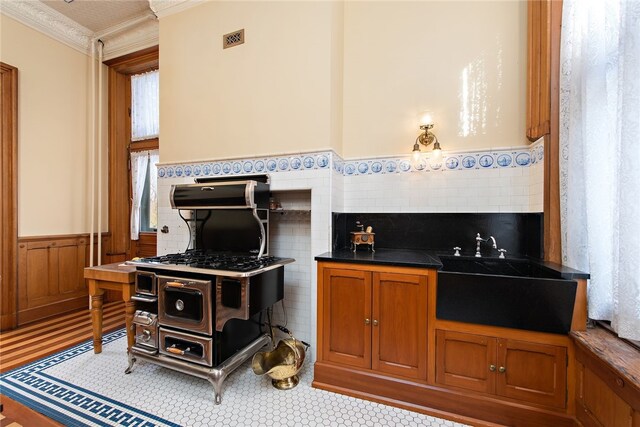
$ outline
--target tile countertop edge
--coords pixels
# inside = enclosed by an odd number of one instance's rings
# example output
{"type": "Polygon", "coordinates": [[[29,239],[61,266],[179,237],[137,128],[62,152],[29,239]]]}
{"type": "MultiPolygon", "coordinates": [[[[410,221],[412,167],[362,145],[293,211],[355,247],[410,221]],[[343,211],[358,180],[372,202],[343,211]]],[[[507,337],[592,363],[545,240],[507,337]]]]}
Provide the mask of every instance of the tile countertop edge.
{"type": "MultiPolygon", "coordinates": [[[[449,256],[452,254],[444,254],[440,251],[426,250],[390,249],[378,249],[374,252],[363,250],[352,252],[351,250],[343,249],[320,254],[313,258],[317,261],[328,261],[342,263],[355,263],[377,265],[385,265],[442,269],[442,264],[438,256],[444,255],[449,256]]],[[[561,265],[546,261],[533,259],[531,260],[548,269],[559,273],[562,278],[567,280],[586,279],[590,278],[589,274],[561,265]]],[[[523,259],[521,258],[511,258],[514,259],[523,259]]],[[[485,259],[492,259],[488,257],[485,259]]]]}

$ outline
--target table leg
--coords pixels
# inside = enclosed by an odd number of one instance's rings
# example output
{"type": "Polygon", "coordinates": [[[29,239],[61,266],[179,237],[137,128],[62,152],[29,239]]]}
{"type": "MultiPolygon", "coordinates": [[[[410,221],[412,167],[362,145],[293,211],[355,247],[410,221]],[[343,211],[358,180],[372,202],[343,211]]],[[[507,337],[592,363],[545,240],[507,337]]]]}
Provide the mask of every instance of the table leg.
{"type": "Polygon", "coordinates": [[[103,309],[103,300],[104,290],[98,287],[94,280],[90,280],[89,285],[89,289],[91,301],[91,312],[93,332],[93,341],[94,353],[97,354],[102,352],[102,331],[103,309]]]}
{"type": "Polygon", "coordinates": [[[128,343],[127,349],[130,350],[134,343],[135,337],[135,332],[133,323],[133,319],[136,308],[135,306],[135,302],[130,300],[125,300],[125,317],[127,336],[127,345],[128,343]]]}

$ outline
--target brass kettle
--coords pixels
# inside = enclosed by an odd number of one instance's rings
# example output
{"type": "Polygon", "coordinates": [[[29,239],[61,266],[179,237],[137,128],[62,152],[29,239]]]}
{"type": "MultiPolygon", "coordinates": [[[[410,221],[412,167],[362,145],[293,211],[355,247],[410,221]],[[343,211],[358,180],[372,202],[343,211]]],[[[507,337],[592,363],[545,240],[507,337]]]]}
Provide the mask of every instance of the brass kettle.
{"type": "Polygon", "coordinates": [[[303,364],[305,356],[305,349],[301,341],[292,338],[288,338],[280,341],[274,350],[266,352],[259,352],[255,354],[252,360],[252,368],[255,374],[259,375],[268,374],[272,379],[272,385],[276,388],[282,390],[286,390],[294,388],[299,382],[298,374],[303,364]]]}

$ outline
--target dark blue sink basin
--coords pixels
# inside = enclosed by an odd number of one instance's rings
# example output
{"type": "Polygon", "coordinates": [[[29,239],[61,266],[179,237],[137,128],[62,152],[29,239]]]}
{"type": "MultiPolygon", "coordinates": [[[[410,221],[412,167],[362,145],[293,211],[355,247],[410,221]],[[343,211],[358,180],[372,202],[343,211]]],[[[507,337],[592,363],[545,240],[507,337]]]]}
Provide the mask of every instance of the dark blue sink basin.
{"type": "Polygon", "coordinates": [[[560,273],[529,260],[441,256],[442,268],[438,273],[436,305],[436,317],[440,319],[552,333],[566,334],[570,330],[577,285],[576,281],[563,279],[560,273]]]}

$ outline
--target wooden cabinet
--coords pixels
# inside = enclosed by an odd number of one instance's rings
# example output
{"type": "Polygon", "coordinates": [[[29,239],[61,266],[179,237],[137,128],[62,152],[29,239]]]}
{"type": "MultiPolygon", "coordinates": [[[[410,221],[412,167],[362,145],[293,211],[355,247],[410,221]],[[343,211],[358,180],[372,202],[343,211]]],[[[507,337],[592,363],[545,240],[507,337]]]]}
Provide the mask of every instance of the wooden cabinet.
{"type": "Polygon", "coordinates": [[[566,403],[567,371],[567,351],[565,347],[443,330],[436,330],[436,383],[528,402],[548,406],[564,408],[566,403]]]}
{"type": "Polygon", "coordinates": [[[322,272],[321,289],[318,297],[322,299],[321,335],[323,343],[321,353],[323,360],[347,366],[374,370],[395,375],[426,380],[427,344],[427,276],[419,274],[378,272],[359,269],[325,268],[322,272]]]}
{"type": "Polygon", "coordinates": [[[576,417],[584,427],[640,427],[640,385],[638,381],[640,377],[640,359],[637,349],[600,327],[573,334],[576,346],[576,417]]]}

